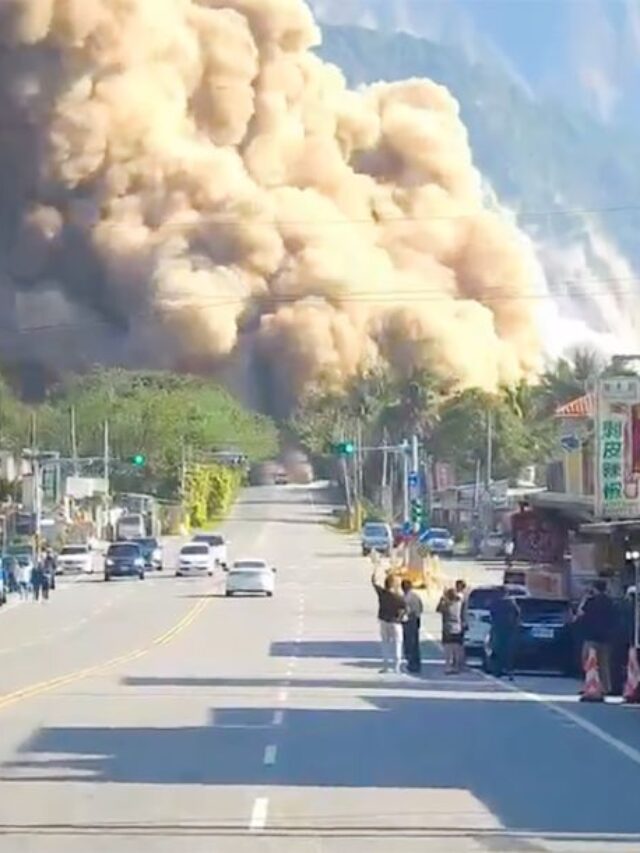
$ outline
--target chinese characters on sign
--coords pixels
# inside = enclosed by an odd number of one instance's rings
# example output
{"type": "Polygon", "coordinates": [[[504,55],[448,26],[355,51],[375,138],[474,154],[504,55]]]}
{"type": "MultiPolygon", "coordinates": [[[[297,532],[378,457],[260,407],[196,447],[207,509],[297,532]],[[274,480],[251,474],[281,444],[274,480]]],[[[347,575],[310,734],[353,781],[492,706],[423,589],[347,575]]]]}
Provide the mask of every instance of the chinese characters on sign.
{"type": "Polygon", "coordinates": [[[613,501],[619,501],[624,498],[623,479],[623,424],[622,420],[607,419],[602,421],[601,434],[601,451],[602,495],[604,506],[613,501]]]}
{"type": "Polygon", "coordinates": [[[597,404],[597,420],[596,424],[598,447],[596,464],[597,472],[596,517],[613,519],[640,516],[640,389],[639,377],[618,377],[605,379],[600,382],[597,404]]]}

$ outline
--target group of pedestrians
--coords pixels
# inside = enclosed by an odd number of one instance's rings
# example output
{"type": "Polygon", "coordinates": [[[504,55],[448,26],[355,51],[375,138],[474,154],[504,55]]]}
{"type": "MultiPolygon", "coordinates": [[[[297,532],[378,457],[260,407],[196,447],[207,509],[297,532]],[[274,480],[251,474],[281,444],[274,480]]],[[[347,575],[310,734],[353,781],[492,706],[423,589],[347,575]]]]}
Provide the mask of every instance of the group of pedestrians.
{"type": "MultiPolygon", "coordinates": [[[[382,673],[392,671],[398,674],[406,667],[406,672],[413,674],[420,673],[422,664],[420,638],[421,621],[424,609],[423,601],[408,579],[400,580],[395,574],[387,574],[383,583],[379,584],[375,571],[371,580],[378,598],[378,614],[383,660],[382,673]]],[[[445,592],[437,608],[442,617],[442,640],[445,652],[446,667],[445,672],[451,674],[462,671],[464,664],[464,632],[466,616],[466,583],[459,579],[453,588],[445,592]]]]}
{"type": "Polygon", "coordinates": [[[383,664],[381,672],[385,673],[391,670],[397,674],[403,670],[403,661],[408,673],[416,674],[421,671],[420,631],[423,608],[422,598],[413,590],[411,582],[407,580],[401,581],[396,575],[390,574],[386,576],[383,584],[379,584],[375,571],[372,577],[372,583],[378,598],[378,618],[380,630],[383,664]]]}
{"type": "Polygon", "coordinates": [[[52,551],[48,551],[34,561],[16,558],[6,558],[4,571],[6,575],[5,581],[9,592],[18,593],[22,600],[32,599],[36,601],[49,599],[50,591],[55,588],[55,558],[52,551]]]}

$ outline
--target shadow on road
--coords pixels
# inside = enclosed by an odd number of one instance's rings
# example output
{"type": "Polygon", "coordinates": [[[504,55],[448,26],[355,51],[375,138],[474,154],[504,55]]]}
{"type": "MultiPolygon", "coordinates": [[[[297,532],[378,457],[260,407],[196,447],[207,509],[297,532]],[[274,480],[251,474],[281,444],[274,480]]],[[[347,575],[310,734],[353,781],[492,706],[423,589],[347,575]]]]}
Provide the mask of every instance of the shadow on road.
{"type": "MultiPolygon", "coordinates": [[[[467,791],[509,831],[520,831],[543,836],[547,833],[640,833],[640,814],[637,808],[637,765],[580,731],[547,722],[548,711],[536,703],[517,700],[495,701],[495,696],[466,702],[453,695],[435,702],[430,697],[400,696],[386,692],[375,696],[355,696],[356,707],[328,708],[288,708],[278,761],[269,771],[269,786],[359,789],[396,790],[467,791]],[[615,797],[611,796],[611,776],[616,778],[615,797]]],[[[264,769],[258,759],[273,736],[268,726],[274,709],[268,706],[213,709],[206,725],[142,727],[44,727],[23,745],[20,759],[3,765],[3,779],[12,781],[85,782],[114,784],[244,786],[265,784],[264,769]]],[[[176,685],[191,686],[191,680],[177,679],[176,685]]]]}

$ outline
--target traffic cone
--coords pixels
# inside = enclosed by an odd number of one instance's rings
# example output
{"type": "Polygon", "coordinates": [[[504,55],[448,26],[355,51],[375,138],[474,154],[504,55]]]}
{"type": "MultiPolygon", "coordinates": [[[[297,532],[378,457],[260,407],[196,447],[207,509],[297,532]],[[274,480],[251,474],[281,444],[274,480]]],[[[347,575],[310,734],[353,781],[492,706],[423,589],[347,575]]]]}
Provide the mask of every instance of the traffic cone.
{"type": "Polygon", "coordinates": [[[637,651],[635,647],[630,647],[629,652],[627,671],[627,677],[623,693],[624,700],[628,703],[640,703],[640,667],[638,661],[637,651]]]}
{"type": "Polygon", "coordinates": [[[604,695],[599,675],[597,660],[597,656],[594,648],[592,646],[589,650],[585,667],[585,682],[584,689],[580,697],[580,701],[589,702],[600,702],[604,701],[604,695]]]}

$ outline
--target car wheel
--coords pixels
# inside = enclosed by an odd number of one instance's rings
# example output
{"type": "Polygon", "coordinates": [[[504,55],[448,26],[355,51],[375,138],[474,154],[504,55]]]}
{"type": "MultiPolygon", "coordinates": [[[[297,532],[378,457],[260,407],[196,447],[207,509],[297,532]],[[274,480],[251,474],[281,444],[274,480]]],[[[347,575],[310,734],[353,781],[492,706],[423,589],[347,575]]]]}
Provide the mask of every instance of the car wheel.
{"type": "Polygon", "coordinates": [[[363,548],[362,551],[362,555],[365,556],[369,556],[370,552],[370,550],[366,548],[363,548]]]}
{"type": "Polygon", "coordinates": [[[233,596],[233,592],[229,590],[226,590],[225,595],[227,597],[231,597],[233,596]]]}
{"type": "Polygon", "coordinates": [[[182,575],[180,571],[176,571],[175,573],[175,577],[181,577],[182,575]]]}
{"type": "Polygon", "coordinates": [[[209,570],[207,573],[209,577],[212,577],[213,575],[213,571],[209,570]]]}
{"type": "Polygon", "coordinates": [[[490,673],[489,659],[484,649],[481,654],[481,667],[483,672],[487,674],[491,674],[490,673]]]}
{"type": "Polygon", "coordinates": [[[145,574],[144,572],[140,572],[138,576],[139,580],[144,580],[145,578],[145,574]]]}
{"type": "Polygon", "coordinates": [[[266,591],[266,596],[269,597],[273,597],[273,593],[272,591],[268,591],[267,593],[266,591]]]}
{"type": "Polygon", "coordinates": [[[105,582],[109,582],[111,580],[111,576],[107,574],[104,575],[104,580],[105,582]]]}

